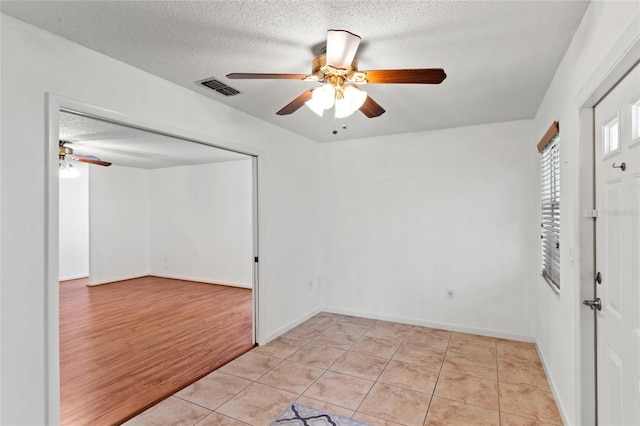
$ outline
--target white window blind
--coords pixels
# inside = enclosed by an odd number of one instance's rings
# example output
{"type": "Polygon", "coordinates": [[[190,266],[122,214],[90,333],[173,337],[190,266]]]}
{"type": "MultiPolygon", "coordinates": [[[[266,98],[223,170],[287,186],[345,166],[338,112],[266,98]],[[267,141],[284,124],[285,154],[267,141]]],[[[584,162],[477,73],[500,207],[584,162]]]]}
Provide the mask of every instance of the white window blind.
{"type": "Polygon", "coordinates": [[[544,147],[541,152],[541,225],[542,275],[555,290],[560,290],[560,180],[559,171],[560,167],[559,156],[559,138],[557,133],[544,147]]]}

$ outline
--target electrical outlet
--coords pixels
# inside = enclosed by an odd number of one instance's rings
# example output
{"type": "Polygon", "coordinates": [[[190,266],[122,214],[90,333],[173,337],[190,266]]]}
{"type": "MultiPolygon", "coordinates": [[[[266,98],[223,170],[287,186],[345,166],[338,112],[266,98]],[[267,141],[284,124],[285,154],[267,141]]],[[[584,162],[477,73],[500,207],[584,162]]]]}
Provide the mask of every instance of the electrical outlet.
{"type": "Polygon", "coordinates": [[[447,298],[450,299],[454,299],[454,290],[452,289],[447,289],[447,298]]]}

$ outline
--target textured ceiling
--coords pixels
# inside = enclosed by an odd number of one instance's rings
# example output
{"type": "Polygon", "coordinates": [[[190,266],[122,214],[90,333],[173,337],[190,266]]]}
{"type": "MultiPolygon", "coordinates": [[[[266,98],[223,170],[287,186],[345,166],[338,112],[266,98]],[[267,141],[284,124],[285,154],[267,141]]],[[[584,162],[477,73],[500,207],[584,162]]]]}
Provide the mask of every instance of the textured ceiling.
{"type": "Polygon", "coordinates": [[[530,118],[534,116],[557,67],[588,5],[581,1],[308,1],[1,1],[0,8],[2,12],[81,44],[294,132],[320,142],[530,118]],[[419,68],[442,67],[448,78],[440,85],[367,85],[362,87],[388,112],[370,120],[358,112],[349,118],[335,121],[328,113],[321,119],[305,107],[288,116],[276,116],[276,112],[315,83],[287,80],[229,80],[225,76],[232,72],[309,73],[312,59],[325,42],[327,29],[345,29],[362,36],[362,42],[356,56],[360,69],[419,68]],[[195,82],[210,77],[215,77],[239,90],[242,94],[228,98],[198,86],[195,82]]]}
{"type": "Polygon", "coordinates": [[[148,169],[200,164],[248,159],[247,155],[237,153],[142,130],[74,114],[61,112],[60,117],[60,139],[70,142],[67,146],[73,149],[75,154],[88,155],[94,155],[105,161],[111,162],[115,165],[148,169]]]}

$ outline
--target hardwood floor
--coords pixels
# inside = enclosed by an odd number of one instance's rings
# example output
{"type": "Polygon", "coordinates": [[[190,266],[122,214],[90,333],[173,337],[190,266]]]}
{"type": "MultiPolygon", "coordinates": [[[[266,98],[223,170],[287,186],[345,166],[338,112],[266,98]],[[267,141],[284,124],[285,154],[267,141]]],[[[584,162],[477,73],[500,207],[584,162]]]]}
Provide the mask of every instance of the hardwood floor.
{"type": "Polygon", "coordinates": [[[68,281],[60,283],[60,339],[61,425],[106,425],[119,424],[252,348],[252,301],[251,290],[231,287],[152,277],[145,277],[92,287],[86,287],[86,279],[68,281]]]}

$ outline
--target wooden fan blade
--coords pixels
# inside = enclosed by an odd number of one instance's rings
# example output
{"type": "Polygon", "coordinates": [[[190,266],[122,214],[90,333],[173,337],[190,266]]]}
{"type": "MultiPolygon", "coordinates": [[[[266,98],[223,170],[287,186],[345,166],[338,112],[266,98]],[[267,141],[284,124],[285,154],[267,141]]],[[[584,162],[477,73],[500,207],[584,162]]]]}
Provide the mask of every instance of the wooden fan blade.
{"type": "Polygon", "coordinates": [[[305,102],[311,99],[312,95],[312,88],[299,96],[291,102],[276,113],[278,115],[287,115],[292,113],[296,111],[305,104],[305,102]]]}
{"type": "Polygon", "coordinates": [[[105,166],[110,166],[112,163],[100,160],[100,159],[94,156],[88,155],[84,155],[75,154],[71,155],[68,155],[69,158],[76,161],[105,166]]]}
{"type": "Polygon", "coordinates": [[[366,79],[369,84],[440,84],[446,77],[444,70],[440,68],[429,68],[425,69],[406,69],[384,70],[377,70],[363,71],[366,75],[366,79]]]}
{"type": "Polygon", "coordinates": [[[382,115],[385,111],[380,105],[369,96],[367,98],[363,105],[360,107],[360,111],[369,118],[374,118],[382,115]]]}
{"type": "Polygon", "coordinates": [[[309,76],[306,74],[285,74],[263,73],[231,73],[226,76],[227,78],[232,79],[285,79],[304,80],[309,76]]]}

